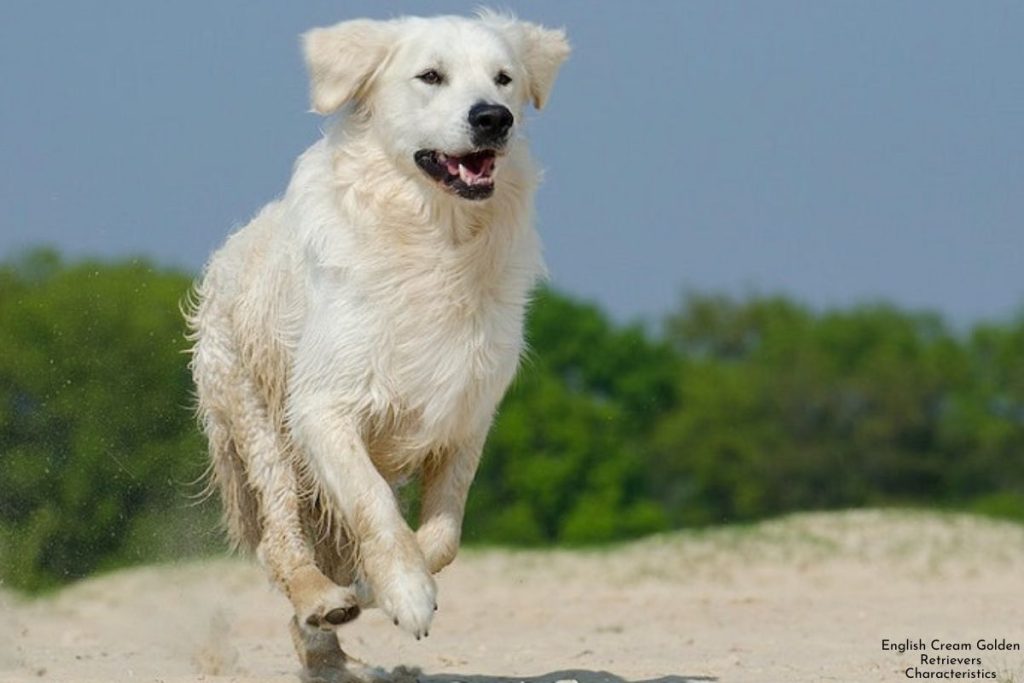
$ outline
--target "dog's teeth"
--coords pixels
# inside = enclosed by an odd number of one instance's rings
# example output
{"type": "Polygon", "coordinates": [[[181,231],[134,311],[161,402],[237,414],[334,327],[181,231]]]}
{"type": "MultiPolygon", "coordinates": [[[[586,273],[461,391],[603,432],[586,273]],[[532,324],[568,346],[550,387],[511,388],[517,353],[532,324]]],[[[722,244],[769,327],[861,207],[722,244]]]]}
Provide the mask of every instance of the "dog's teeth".
{"type": "Polygon", "coordinates": [[[472,183],[472,177],[469,172],[467,168],[463,165],[459,164],[458,170],[459,176],[462,181],[468,185],[472,183]]]}

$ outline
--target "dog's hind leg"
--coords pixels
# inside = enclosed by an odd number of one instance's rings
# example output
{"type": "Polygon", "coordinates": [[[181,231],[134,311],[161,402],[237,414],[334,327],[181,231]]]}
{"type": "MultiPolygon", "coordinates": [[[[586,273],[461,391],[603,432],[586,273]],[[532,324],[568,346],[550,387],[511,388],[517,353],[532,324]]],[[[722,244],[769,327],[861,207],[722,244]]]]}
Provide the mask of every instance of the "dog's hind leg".
{"type": "Polygon", "coordinates": [[[340,647],[336,634],[330,631],[312,630],[300,626],[298,618],[294,615],[289,622],[289,629],[295,649],[302,665],[307,669],[314,671],[325,669],[342,669],[347,661],[347,657],[340,647]]]}
{"type": "Polygon", "coordinates": [[[329,629],[352,620],[360,613],[352,588],[339,586],[325,576],[316,565],[313,549],[303,530],[297,477],[283,444],[251,379],[242,376],[235,385],[239,387],[236,420],[233,426],[234,438],[245,446],[249,485],[259,498],[263,532],[257,550],[261,560],[292,603],[300,627],[310,629],[329,629]]]}
{"type": "Polygon", "coordinates": [[[223,512],[223,522],[233,546],[237,549],[251,550],[256,548],[262,533],[257,500],[246,479],[245,468],[225,421],[220,416],[205,410],[202,415],[204,427],[208,440],[211,460],[210,483],[219,491],[223,512]]]}
{"type": "Polygon", "coordinates": [[[383,670],[373,667],[343,652],[334,633],[323,631],[312,631],[302,628],[294,616],[288,626],[294,646],[307,675],[302,678],[306,681],[323,681],[327,683],[390,683],[393,679],[383,670]]]}
{"type": "Polygon", "coordinates": [[[235,359],[228,344],[210,349],[216,337],[212,332],[199,340],[194,363],[202,410],[214,460],[214,477],[221,490],[232,535],[245,546],[253,546],[275,583],[291,601],[295,614],[294,625],[306,635],[294,640],[300,661],[318,661],[317,666],[344,670],[346,661],[332,629],[355,618],[359,613],[354,591],[330,581],[317,567],[312,547],[305,535],[300,513],[299,487],[292,464],[255,385],[235,359]],[[333,649],[324,644],[334,639],[333,649]]]}

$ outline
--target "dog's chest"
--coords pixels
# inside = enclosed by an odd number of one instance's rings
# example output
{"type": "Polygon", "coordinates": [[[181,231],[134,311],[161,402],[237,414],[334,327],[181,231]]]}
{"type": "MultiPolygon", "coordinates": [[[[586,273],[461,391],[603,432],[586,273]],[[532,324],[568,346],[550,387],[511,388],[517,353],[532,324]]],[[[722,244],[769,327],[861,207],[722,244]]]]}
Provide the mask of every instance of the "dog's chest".
{"type": "Polygon", "coordinates": [[[388,408],[403,417],[396,425],[396,436],[408,442],[413,450],[464,440],[487,422],[515,372],[522,345],[522,310],[492,299],[478,301],[467,309],[465,301],[454,301],[438,295],[433,302],[421,301],[393,321],[383,336],[388,342],[378,347],[375,380],[383,392],[390,397],[388,408]]]}
{"type": "Polygon", "coordinates": [[[430,451],[475,440],[488,426],[493,413],[516,370],[521,349],[524,306],[533,278],[516,269],[499,270],[486,278],[462,282],[435,271],[407,269],[399,277],[380,274],[338,273],[331,280],[330,334],[339,393],[357,398],[367,422],[372,458],[383,471],[397,472],[415,468],[430,451]]]}

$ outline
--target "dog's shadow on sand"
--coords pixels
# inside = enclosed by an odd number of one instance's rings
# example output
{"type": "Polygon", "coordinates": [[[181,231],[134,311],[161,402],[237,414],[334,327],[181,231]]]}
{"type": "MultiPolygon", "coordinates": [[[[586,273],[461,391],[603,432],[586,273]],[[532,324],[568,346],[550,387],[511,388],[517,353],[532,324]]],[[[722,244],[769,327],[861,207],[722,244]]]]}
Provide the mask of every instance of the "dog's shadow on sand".
{"type": "Polygon", "coordinates": [[[657,678],[631,681],[608,671],[599,671],[580,669],[567,669],[530,677],[474,674],[425,673],[417,669],[397,669],[391,673],[393,681],[406,681],[418,683],[692,683],[717,681],[717,678],[703,675],[668,675],[657,678]]]}
{"type": "MultiPolygon", "coordinates": [[[[701,683],[719,681],[716,677],[701,675],[668,675],[656,678],[631,681],[610,672],[579,669],[569,669],[556,671],[536,676],[511,676],[480,674],[450,673],[425,673],[420,669],[401,666],[389,672],[377,670],[377,674],[370,679],[377,683],[701,683]]],[[[322,672],[318,675],[306,672],[301,677],[302,683],[366,683],[366,679],[343,673],[336,677],[332,675],[324,676],[322,672]]]]}

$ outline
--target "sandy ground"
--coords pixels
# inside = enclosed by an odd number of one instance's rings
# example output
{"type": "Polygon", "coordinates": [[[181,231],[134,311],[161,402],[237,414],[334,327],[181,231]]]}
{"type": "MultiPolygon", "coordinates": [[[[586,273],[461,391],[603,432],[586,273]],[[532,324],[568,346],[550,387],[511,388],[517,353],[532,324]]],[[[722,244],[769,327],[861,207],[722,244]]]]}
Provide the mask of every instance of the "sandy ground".
{"type": "MultiPolygon", "coordinates": [[[[440,576],[439,611],[429,638],[417,643],[374,609],[340,631],[345,651],[392,672],[394,678],[432,683],[550,683],[567,680],[588,683],[719,681],[907,681],[904,669],[919,663],[921,653],[883,652],[882,639],[969,642],[974,652],[944,652],[981,658],[982,666],[923,666],[922,670],[990,671],[998,681],[1024,682],[1024,651],[977,651],[978,638],[1024,644],[1024,528],[966,517],[871,511],[797,516],[753,527],[664,536],[600,552],[466,552],[440,576]]],[[[270,589],[257,568],[242,559],[127,570],[83,582],[45,600],[24,602],[0,593],[0,681],[138,681],[234,683],[295,682],[301,680],[286,629],[288,609],[285,599],[270,589]]]]}

